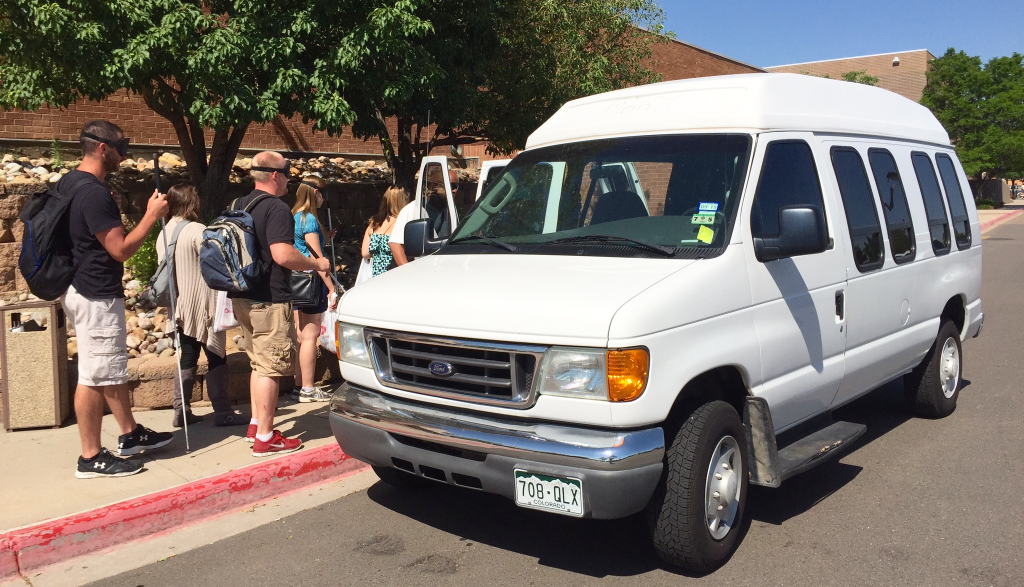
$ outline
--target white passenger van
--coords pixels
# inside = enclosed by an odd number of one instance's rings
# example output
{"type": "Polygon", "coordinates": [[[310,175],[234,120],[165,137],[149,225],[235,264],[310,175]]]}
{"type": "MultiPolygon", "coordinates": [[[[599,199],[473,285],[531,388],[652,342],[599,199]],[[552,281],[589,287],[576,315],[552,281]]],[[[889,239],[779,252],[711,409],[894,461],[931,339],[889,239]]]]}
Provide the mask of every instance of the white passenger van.
{"type": "Polygon", "coordinates": [[[616,91],[570,102],[544,123],[444,241],[426,239],[425,221],[408,225],[406,250],[423,257],[352,290],[340,303],[339,352],[344,383],[331,400],[332,429],[343,451],[372,465],[384,482],[410,490],[435,481],[507,496],[520,506],[580,517],[617,518],[645,511],[655,549],[666,562],[707,572],[727,561],[742,523],[749,483],[774,487],[834,455],[864,432],[863,424],[831,421],[833,409],[902,376],[910,408],[921,417],[942,417],[954,411],[960,386],[961,340],[978,335],[983,325],[980,297],[982,242],[968,183],[946,132],[927,109],[892,92],[864,85],[791,74],[751,74],[669,82],[616,91]]]}

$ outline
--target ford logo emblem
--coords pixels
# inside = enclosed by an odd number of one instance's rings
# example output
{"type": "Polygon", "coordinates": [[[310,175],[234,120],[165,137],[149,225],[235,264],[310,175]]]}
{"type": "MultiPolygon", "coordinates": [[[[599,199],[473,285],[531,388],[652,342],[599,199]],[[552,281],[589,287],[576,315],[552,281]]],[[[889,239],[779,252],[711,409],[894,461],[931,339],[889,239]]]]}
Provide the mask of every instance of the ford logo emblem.
{"type": "Polygon", "coordinates": [[[454,366],[449,363],[440,361],[434,361],[429,364],[429,371],[435,376],[446,377],[454,374],[455,370],[454,366]]]}

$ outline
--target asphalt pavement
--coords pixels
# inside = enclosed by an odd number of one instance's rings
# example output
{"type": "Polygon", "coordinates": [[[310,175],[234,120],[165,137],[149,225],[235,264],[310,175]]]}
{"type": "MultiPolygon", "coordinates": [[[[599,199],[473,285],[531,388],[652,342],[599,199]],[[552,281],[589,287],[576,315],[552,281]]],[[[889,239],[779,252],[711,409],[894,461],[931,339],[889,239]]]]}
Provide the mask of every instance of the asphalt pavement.
{"type": "Polygon", "coordinates": [[[890,384],[843,408],[837,418],[866,424],[869,429],[850,454],[785,482],[779,490],[751,486],[744,536],[732,559],[721,570],[704,577],[686,575],[661,563],[650,549],[643,520],[639,516],[617,521],[580,520],[521,509],[506,499],[442,485],[413,495],[380,484],[205,546],[99,582],[95,585],[140,586],[227,584],[248,586],[377,585],[509,586],[618,584],[644,586],[710,584],[736,586],[908,585],[1017,587],[1024,584],[1024,468],[1024,396],[1021,392],[1024,272],[1024,217],[1017,217],[985,234],[983,304],[987,322],[982,336],[964,343],[964,385],[956,412],[944,420],[913,419],[906,410],[900,381],[890,384]]]}

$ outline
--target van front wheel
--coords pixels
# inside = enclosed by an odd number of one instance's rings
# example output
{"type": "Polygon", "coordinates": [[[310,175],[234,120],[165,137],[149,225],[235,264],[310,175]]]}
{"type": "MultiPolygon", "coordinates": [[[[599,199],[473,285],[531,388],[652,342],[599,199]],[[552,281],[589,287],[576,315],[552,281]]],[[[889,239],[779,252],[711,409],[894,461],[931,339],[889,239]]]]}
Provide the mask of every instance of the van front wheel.
{"type": "Polygon", "coordinates": [[[928,418],[941,418],[949,415],[955,410],[961,383],[962,361],[962,351],[958,328],[952,321],[945,321],[941,325],[935,342],[920,365],[904,378],[904,385],[907,399],[913,413],[918,416],[928,418]]]}
{"type": "Polygon", "coordinates": [[[666,455],[665,471],[646,511],[654,547],[659,556],[668,563],[701,573],[713,571],[726,562],[732,551],[740,531],[748,486],[746,441],[742,421],[734,408],[723,401],[712,401],[701,406],[691,413],[672,439],[666,455]]]}

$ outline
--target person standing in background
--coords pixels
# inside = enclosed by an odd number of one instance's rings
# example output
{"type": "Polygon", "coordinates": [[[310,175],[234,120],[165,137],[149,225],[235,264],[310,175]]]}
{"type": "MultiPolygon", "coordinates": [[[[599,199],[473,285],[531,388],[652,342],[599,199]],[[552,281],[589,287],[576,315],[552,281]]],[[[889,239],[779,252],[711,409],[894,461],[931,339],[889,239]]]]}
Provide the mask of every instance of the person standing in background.
{"type": "Polygon", "coordinates": [[[195,382],[200,348],[204,350],[208,363],[208,370],[205,379],[208,395],[214,411],[214,427],[245,425],[249,420],[233,412],[228,396],[228,367],[226,363],[226,333],[215,331],[213,327],[217,292],[209,288],[201,274],[199,253],[203,240],[202,236],[205,226],[199,222],[200,201],[194,185],[186,183],[173,186],[168,190],[169,218],[164,229],[158,236],[156,246],[158,261],[162,262],[166,252],[165,234],[169,239],[181,223],[185,223],[176,237],[174,255],[174,269],[177,295],[175,307],[174,326],[168,321],[166,333],[173,337],[176,324],[180,341],[179,360],[185,394],[175,377],[174,414],[172,425],[181,428],[186,421],[191,425],[202,421],[202,417],[192,414],[188,400],[195,382]]]}
{"type": "Polygon", "coordinates": [[[379,210],[370,220],[362,241],[361,250],[362,257],[371,261],[372,276],[375,277],[396,266],[389,242],[399,214],[405,205],[408,198],[406,191],[402,187],[393,186],[388,188],[383,196],[379,210]]]}
{"type": "MultiPolygon", "coordinates": [[[[295,366],[295,386],[298,392],[298,400],[304,403],[329,401],[331,391],[314,385],[318,340],[321,329],[322,315],[329,307],[333,310],[337,303],[336,289],[329,271],[321,271],[322,288],[319,305],[311,307],[296,307],[294,313],[298,346],[298,354],[295,366]]],[[[321,177],[310,175],[302,178],[296,192],[296,202],[292,209],[294,224],[294,247],[305,256],[311,257],[311,251],[319,258],[324,258],[327,238],[333,238],[333,232],[326,238],[316,213],[325,201],[322,190],[327,184],[321,177]]]]}
{"type": "Polygon", "coordinates": [[[330,262],[325,258],[309,259],[294,248],[294,221],[290,209],[280,198],[288,193],[289,162],[279,153],[264,150],[253,158],[250,174],[255,183],[255,191],[235,201],[235,209],[244,209],[252,203],[249,212],[252,217],[263,268],[262,278],[258,285],[246,293],[230,294],[235,317],[242,330],[245,348],[252,370],[249,381],[253,413],[246,439],[253,443],[252,456],[260,457],[293,452],[301,448],[302,440],[287,439],[272,427],[280,388],[280,378],[294,374],[292,364],[295,342],[295,325],[291,301],[290,270],[330,271],[330,262]]]}

